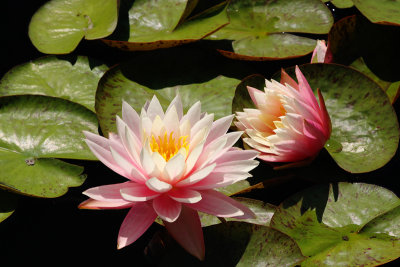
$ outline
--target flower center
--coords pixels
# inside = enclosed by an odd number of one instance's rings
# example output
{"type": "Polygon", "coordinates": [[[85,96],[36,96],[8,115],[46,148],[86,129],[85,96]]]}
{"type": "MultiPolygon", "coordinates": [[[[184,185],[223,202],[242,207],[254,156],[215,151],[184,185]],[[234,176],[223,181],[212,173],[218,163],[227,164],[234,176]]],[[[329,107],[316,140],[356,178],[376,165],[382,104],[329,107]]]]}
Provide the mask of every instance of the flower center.
{"type": "Polygon", "coordinates": [[[168,135],[166,131],[163,136],[160,136],[156,137],[152,135],[150,143],[150,147],[153,152],[157,152],[167,161],[178,153],[181,148],[185,148],[187,153],[189,149],[189,145],[187,141],[187,136],[182,136],[177,139],[176,140],[173,136],[173,132],[172,131],[168,137],[168,135]]]}

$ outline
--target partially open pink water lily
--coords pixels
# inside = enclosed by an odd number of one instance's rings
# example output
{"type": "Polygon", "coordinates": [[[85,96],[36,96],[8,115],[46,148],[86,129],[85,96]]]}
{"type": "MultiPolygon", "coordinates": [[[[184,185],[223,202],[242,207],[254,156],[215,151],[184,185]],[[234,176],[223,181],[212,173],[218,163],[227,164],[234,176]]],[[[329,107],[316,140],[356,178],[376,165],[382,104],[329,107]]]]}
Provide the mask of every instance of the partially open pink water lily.
{"type": "Polygon", "coordinates": [[[296,67],[297,84],[283,69],[281,76],[281,83],[274,80],[270,81],[266,80],[266,86],[264,92],[248,86],[249,94],[257,109],[246,109],[242,112],[237,112],[237,119],[236,126],[241,130],[245,131],[247,137],[242,140],[251,147],[261,152],[258,158],[271,162],[290,162],[299,161],[304,159],[311,158],[317,154],[329,138],[331,131],[331,122],[321,93],[318,89],[319,105],[315,96],[306,79],[298,67],[296,67]]]}
{"type": "Polygon", "coordinates": [[[327,47],[325,40],[317,40],[317,44],[313,52],[311,60],[311,63],[331,63],[332,61],[332,54],[329,48],[330,47],[327,47]]]}
{"type": "Polygon", "coordinates": [[[213,189],[232,184],[251,176],[248,172],[259,164],[255,159],[259,152],[248,150],[241,150],[233,146],[243,132],[227,132],[232,121],[233,115],[214,120],[214,114],[201,113],[201,102],[195,103],[184,116],[179,94],[171,103],[165,113],[156,96],[142,108],[140,116],[126,101],[122,106],[122,119],[117,116],[117,134],[110,133],[108,139],[89,132],[85,132],[86,142],[96,157],[115,172],[127,178],[127,182],[96,187],[83,192],[91,198],[81,204],[79,208],[92,209],[114,209],[131,208],[120,228],[118,239],[118,249],[126,246],[137,240],[159,215],[170,234],[190,253],[200,259],[204,258],[205,250],[201,225],[197,211],[208,213],[219,217],[254,218],[254,213],[245,206],[213,189]]]}

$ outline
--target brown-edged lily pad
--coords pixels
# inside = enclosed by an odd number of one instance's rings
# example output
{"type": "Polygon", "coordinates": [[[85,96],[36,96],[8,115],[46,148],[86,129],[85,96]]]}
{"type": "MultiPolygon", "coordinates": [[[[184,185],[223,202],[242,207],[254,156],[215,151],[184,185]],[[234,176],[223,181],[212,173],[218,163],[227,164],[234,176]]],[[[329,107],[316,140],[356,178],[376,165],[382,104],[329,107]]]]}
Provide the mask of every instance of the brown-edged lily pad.
{"type": "Polygon", "coordinates": [[[199,40],[214,32],[228,24],[228,19],[225,10],[225,3],[216,6],[186,20],[184,19],[194,7],[195,1],[181,0],[168,0],[162,1],[150,0],[137,0],[132,3],[125,1],[121,4],[119,26],[114,34],[109,38],[102,40],[108,45],[125,50],[133,51],[140,50],[152,50],[160,48],[174,47],[182,44],[189,43],[199,40]],[[129,10],[126,15],[126,10],[129,10]]]}

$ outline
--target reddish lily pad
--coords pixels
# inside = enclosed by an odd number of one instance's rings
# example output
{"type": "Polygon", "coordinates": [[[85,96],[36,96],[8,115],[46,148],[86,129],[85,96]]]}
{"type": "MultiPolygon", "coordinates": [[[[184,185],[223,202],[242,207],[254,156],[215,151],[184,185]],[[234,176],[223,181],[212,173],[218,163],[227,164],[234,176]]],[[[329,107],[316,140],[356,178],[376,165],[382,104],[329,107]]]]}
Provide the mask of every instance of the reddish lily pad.
{"type": "Polygon", "coordinates": [[[398,213],[400,204],[400,199],[392,192],[379,186],[359,183],[352,184],[348,183],[340,183],[327,186],[321,185],[308,189],[293,196],[283,202],[278,208],[271,221],[271,226],[293,238],[299,246],[303,254],[310,257],[303,262],[301,266],[328,266],[348,265],[376,266],[394,260],[400,256],[400,237],[397,230],[392,231],[400,224],[398,213]]]}
{"type": "Polygon", "coordinates": [[[400,55],[397,44],[400,42],[400,27],[376,24],[372,23],[362,16],[351,16],[343,19],[334,24],[329,34],[328,40],[333,57],[333,62],[345,65],[349,65],[358,58],[362,57],[368,68],[378,77],[382,80],[392,82],[400,81],[400,69],[393,67],[397,65],[400,60],[400,55]]]}
{"type": "MultiPolygon", "coordinates": [[[[216,6],[186,20],[182,19],[189,14],[188,10],[193,10],[194,1],[177,0],[153,1],[141,0],[133,3],[128,12],[129,19],[127,25],[121,21],[118,25],[122,25],[110,38],[102,40],[108,45],[129,51],[144,50],[152,50],[160,48],[167,48],[197,41],[205,37],[223,27],[229,22],[223,4],[216,6]]],[[[127,20],[121,14],[120,20],[127,20]]],[[[121,7],[121,12],[129,6],[121,7]]]]}
{"type": "Polygon", "coordinates": [[[332,15],[327,7],[318,0],[281,0],[275,1],[249,0],[241,1],[235,0],[230,2],[227,11],[230,20],[230,24],[208,37],[208,39],[215,40],[232,40],[233,53],[229,51],[220,51],[225,55],[230,57],[248,60],[265,60],[297,57],[310,53],[315,47],[316,41],[312,39],[295,35],[290,33],[304,33],[321,34],[328,33],[333,21],[332,15]]]}
{"type": "Polygon", "coordinates": [[[51,0],[42,6],[32,17],[29,27],[29,36],[33,44],[40,52],[50,54],[64,54],[72,52],[83,38],[90,40],[102,38],[111,34],[114,30],[117,24],[118,17],[118,0],[51,0]]]}

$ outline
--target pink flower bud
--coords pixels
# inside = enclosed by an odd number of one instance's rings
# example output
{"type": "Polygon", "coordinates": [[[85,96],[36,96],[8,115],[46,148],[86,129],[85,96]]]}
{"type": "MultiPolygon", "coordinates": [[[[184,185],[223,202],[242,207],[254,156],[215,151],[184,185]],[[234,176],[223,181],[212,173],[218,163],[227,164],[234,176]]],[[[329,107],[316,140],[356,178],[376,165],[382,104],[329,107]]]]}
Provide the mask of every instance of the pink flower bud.
{"type": "Polygon", "coordinates": [[[257,158],[270,162],[291,162],[303,160],[315,156],[323,147],[330,136],[331,130],[331,122],[321,93],[318,89],[319,104],[305,77],[296,65],[297,84],[283,69],[281,76],[281,83],[274,80],[270,81],[266,80],[266,86],[264,92],[248,86],[249,94],[257,109],[246,109],[242,112],[237,112],[236,120],[235,124],[240,130],[245,131],[246,137],[242,139],[247,145],[262,153],[257,158]]]}

